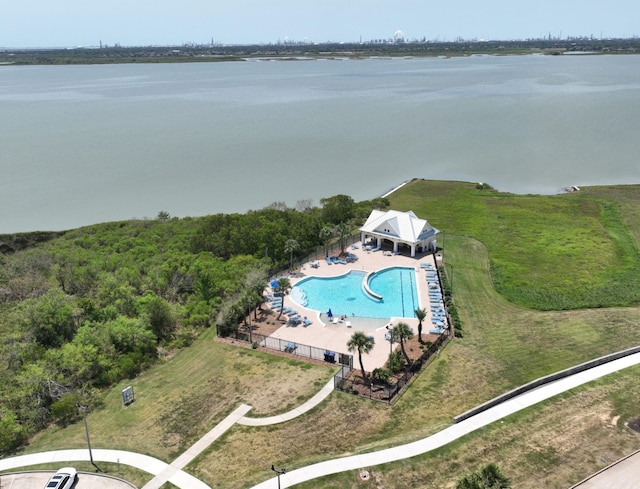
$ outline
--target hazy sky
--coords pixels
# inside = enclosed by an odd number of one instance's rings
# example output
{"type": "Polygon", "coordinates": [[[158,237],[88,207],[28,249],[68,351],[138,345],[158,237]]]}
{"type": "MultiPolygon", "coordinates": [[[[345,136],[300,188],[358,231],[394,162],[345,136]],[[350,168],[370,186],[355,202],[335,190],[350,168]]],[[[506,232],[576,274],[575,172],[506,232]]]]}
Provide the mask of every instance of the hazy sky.
{"type": "Polygon", "coordinates": [[[226,44],[273,43],[280,41],[341,42],[392,38],[397,30],[403,31],[405,39],[453,40],[459,36],[468,39],[512,39],[532,37],[559,36],[631,37],[640,34],[640,0],[333,0],[183,0],[179,2],[163,0],[117,0],[89,2],[85,0],[18,0],[5,2],[0,12],[0,47],[50,47],[95,46],[100,44],[131,46],[158,44],[167,45],[216,42],[226,44]]]}

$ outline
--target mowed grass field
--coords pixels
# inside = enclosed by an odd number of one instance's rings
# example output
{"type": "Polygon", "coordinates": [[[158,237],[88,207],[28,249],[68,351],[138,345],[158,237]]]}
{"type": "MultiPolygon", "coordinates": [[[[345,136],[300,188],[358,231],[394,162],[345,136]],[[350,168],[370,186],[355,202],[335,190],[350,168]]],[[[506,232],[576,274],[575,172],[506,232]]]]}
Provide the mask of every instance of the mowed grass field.
{"type": "MultiPolygon", "coordinates": [[[[409,389],[392,407],[337,392],[311,412],[288,423],[261,428],[235,426],[187,468],[214,488],[245,488],[272,476],[271,464],[292,469],[326,459],[398,445],[433,434],[451,423],[453,416],[518,385],[569,366],[640,343],[637,272],[640,219],[640,186],[596,187],[560,196],[517,196],[476,189],[473,183],[412,181],[391,197],[393,209],[412,210],[444,232],[444,253],[465,335],[454,341],[416,378],[409,389]]],[[[640,436],[626,427],[625,421],[640,416],[639,368],[632,368],[523,411],[438,451],[401,462],[370,468],[371,481],[361,482],[354,471],[302,484],[300,488],[451,488],[462,475],[490,462],[496,462],[518,488],[565,488],[612,461],[640,447],[640,436]]],[[[312,396],[334,374],[331,368],[294,361],[216,341],[213,331],[208,331],[188,349],[178,353],[174,358],[111,390],[89,418],[93,447],[139,451],[169,462],[243,402],[255,407],[249,415],[264,416],[286,411],[312,396]],[[128,384],[134,386],[137,402],[124,409],[119,392],[128,384]]],[[[80,423],[64,428],[53,428],[32,441],[29,452],[84,446],[84,427],[80,423]]]]}

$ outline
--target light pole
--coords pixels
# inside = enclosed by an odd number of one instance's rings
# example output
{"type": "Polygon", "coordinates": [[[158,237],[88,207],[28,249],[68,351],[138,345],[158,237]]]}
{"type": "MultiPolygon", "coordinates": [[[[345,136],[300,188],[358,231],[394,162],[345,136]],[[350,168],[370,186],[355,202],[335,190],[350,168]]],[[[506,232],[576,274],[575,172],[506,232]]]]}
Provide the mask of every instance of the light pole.
{"type": "Polygon", "coordinates": [[[286,473],[286,469],[284,468],[278,470],[272,464],[271,469],[271,470],[275,472],[277,475],[278,485],[278,489],[280,489],[281,488],[280,483],[280,475],[284,474],[286,473]]]}
{"type": "Polygon", "coordinates": [[[95,467],[97,471],[102,472],[102,470],[94,463],[93,459],[88,427],[86,415],[86,411],[89,406],[77,404],[77,407],[81,409],[83,413],[84,424],[89,453],[90,459],[90,463],[95,467]]]}

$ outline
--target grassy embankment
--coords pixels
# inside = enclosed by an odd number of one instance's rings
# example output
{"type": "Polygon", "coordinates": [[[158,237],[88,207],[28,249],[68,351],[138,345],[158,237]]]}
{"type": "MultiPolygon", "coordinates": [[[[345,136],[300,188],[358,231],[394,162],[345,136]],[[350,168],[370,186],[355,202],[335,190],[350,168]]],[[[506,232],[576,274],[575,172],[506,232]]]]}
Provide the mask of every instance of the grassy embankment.
{"type": "MultiPolygon", "coordinates": [[[[271,476],[271,463],[291,469],[337,456],[366,452],[415,440],[440,430],[451,422],[452,416],[524,382],[592,358],[640,343],[638,307],[606,307],[634,304],[640,295],[633,270],[638,268],[638,243],[640,187],[594,188],[563,196],[516,196],[475,189],[471,184],[415,181],[392,197],[393,209],[411,209],[445,232],[445,258],[454,275],[454,292],[464,325],[465,337],[450,344],[392,408],[337,393],[311,413],[286,424],[263,428],[235,427],[188,468],[215,488],[244,488],[271,476]]],[[[354,473],[341,474],[299,486],[321,488],[376,487],[395,488],[452,486],[461,475],[487,462],[497,462],[517,487],[565,487],[640,445],[638,437],[623,426],[624,420],[640,415],[639,390],[632,375],[640,369],[630,369],[512,416],[435,453],[372,469],[372,482],[359,484],[354,473]]],[[[243,401],[254,406],[256,416],[285,411],[308,397],[331,376],[329,369],[289,362],[258,352],[215,343],[209,333],[171,361],[131,381],[139,400],[127,409],[120,406],[120,385],[107,395],[104,408],[90,415],[93,446],[128,449],[154,455],[168,461],[243,401]]],[[[82,426],[75,426],[47,432],[33,442],[30,451],[84,445],[82,426]]]]}

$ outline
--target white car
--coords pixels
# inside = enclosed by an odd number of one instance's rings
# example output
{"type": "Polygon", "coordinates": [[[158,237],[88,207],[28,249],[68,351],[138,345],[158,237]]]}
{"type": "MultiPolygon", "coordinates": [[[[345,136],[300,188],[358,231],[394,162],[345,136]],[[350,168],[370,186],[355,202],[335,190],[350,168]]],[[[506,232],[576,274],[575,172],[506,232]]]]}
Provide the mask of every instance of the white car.
{"type": "Polygon", "coordinates": [[[58,470],[49,480],[44,489],[71,489],[73,486],[77,478],[77,472],[75,468],[70,467],[66,467],[58,470]]]}

